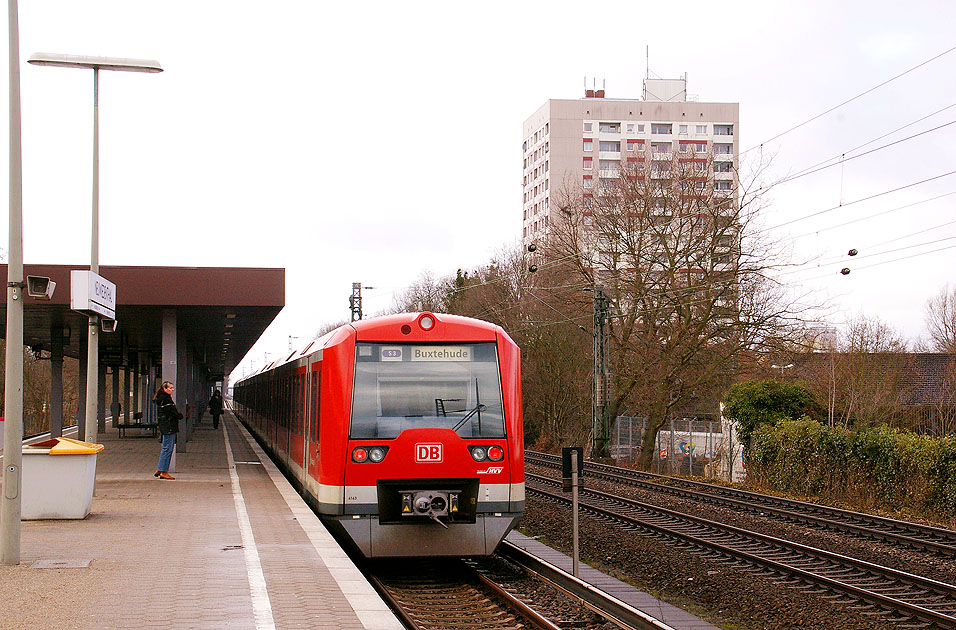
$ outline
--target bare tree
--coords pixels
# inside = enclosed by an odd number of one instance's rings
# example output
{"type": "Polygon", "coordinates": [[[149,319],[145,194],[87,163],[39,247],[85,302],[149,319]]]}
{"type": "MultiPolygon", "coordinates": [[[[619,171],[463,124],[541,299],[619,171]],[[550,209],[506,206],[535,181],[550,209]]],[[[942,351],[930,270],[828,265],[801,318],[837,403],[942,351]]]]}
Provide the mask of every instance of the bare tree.
{"type": "Polygon", "coordinates": [[[894,424],[904,421],[906,402],[912,398],[915,372],[914,356],[908,353],[907,343],[901,335],[878,318],[859,315],[848,320],[838,339],[832,341],[825,352],[813,352],[800,362],[800,373],[820,399],[827,401],[831,425],[839,423],[845,426],[870,426],[883,423],[894,424]]]}
{"type": "Polygon", "coordinates": [[[672,414],[728,384],[739,356],[787,336],[804,311],[772,275],[782,262],[783,248],[767,239],[755,222],[767,191],[752,183],[744,190],[728,162],[716,162],[713,157],[682,153],[653,155],[651,163],[635,161],[599,171],[596,187],[565,187],[552,202],[551,232],[546,251],[553,261],[561,261],[581,284],[601,288],[608,302],[608,353],[611,370],[607,398],[594,443],[600,457],[612,420],[625,408],[648,418],[642,445],[641,464],[651,466],[657,432],[672,414]]]}
{"type": "Polygon", "coordinates": [[[924,309],[926,327],[929,333],[932,346],[939,352],[956,353],[956,288],[951,288],[948,284],[940,290],[938,294],[927,302],[924,309]]]}
{"type": "Polygon", "coordinates": [[[424,271],[418,280],[405,290],[394,297],[391,313],[424,311],[443,312],[447,310],[447,300],[453,289],[449,278],[436,279],[430,271],[424,271]]]}

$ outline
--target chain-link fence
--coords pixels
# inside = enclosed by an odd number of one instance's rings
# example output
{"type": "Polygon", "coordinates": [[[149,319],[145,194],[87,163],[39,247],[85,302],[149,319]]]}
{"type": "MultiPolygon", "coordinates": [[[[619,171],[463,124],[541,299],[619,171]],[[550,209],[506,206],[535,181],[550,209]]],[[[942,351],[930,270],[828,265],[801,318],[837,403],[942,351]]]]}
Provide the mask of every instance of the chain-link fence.
{"type": "MultiPolygon", "coordinates": [[[[736,433],[730,425],[716,417],[704,417],[672,419],[661,428],[656,437],[652,471],[662,474],[693,475],[739,481],[743,471],[740,446],[737,442],[736,433]]],[[[620,465],[631,465],[638,461],[647,422],[645,418],[619,416],[615,422],[611,438],[611,455],[620,465]]]]}

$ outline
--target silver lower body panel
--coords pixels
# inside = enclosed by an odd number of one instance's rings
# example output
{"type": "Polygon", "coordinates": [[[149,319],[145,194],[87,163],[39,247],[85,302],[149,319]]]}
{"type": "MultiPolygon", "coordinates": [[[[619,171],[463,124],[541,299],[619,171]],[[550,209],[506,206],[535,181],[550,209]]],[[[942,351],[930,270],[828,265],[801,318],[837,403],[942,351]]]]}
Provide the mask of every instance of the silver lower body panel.
{"type": "Polygon", "coordinates": [[[502,539],[518,524],[521,513],[501,513],[500,517],[494,514],[477,514],[475,523],[449,523],[447,530],[434,521],[408,523],[380,524],[377,515],[323,516],[323,519],[332,530],[350,538],[365,557],[469,556],[491,555],[502,539]]]}

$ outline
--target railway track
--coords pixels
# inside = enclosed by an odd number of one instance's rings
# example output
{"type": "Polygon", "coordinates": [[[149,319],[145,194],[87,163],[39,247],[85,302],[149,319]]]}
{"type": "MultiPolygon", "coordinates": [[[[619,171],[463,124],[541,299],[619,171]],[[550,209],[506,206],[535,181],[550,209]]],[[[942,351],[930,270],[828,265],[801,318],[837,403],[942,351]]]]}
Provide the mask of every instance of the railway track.
{"type": "Polygon", "coordinates": [[[414,630],[509,629],[558,630],[558,627],[460,560],[416,560],[413,571],[406,562],[378,563],[369,576],[372,583],[388,602],[406,626],[414,630]]]}
{"type": "MultiPolygon", "coordinates": [[[[795,588],[815,589],[819,596],[838,600],[869,614],[879,614],[890,620],[917,627],[956,628],[956,586],[792,542],[646,504],[595,490],[582,489],[580,509],[599,518],[622,526],[627,529],[637,529],[668,540],[689,550],[717,559],[743,565],[768,574],[782,577],[795,588]]],[[[560,481],[533,474],[526,474],[526,492],[569,506],[570,500],[560,492],[560,481]]]]}
{"type": "Polygon", "coordinates": [[[506,541],[493,558],[415,560],[414,570],[409,570],[408,562],[370,563],[366,572],[374,586],[386,599],[406,626],[415,630],[512,629],[558,630],[562,628],[645,630],[673,630],[673,628],[580,580],[506,541]]]}
{"type": "MultiPolygon", "coordinates": [[[[836,531],[912,549],[927,551],[949,557],[956,557],[956,531],[830,507],[709,484],[659,475],[591,462],[585,462],[585,475],[700,502],[762,515],[769,514],[776,518],[831,531],[836,531]]],[[[526,463],[559,470],[561,465],[560,456],[526,451],[526,463]]]]}

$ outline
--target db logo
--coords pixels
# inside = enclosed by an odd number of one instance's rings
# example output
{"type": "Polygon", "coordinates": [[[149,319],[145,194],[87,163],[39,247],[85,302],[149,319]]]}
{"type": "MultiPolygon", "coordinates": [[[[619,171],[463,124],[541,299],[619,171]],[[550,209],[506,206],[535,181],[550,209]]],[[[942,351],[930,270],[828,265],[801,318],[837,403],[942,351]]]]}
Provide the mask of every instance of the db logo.
{"type": "Polygon", "coordinates": [[[442,444],[438,443],[436,444],[415,444],[416,451],[415,462],[442,462],[442,444]]]}

